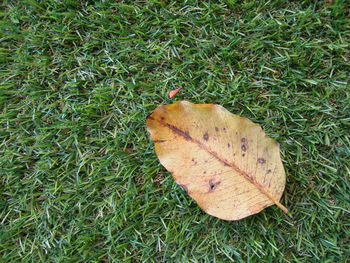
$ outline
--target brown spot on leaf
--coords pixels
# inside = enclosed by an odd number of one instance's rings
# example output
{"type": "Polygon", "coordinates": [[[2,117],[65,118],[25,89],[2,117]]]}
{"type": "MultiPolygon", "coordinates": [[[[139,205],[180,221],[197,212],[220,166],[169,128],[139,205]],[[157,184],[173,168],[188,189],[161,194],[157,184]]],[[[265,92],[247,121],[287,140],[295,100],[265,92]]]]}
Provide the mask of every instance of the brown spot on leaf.
{"type": "Polygon", "coordinates": [[[215,182],[214,179],[210,179],[209,182],[209,192],[212,192],[220,185],[221,181],[219,181],[215,182]]]}
{"type": "Polygon", "coordinates": [[[207,140],[208,142],[209,136],[207,131],[204,135],[203,133],[203,138],[206,142],[207,140]]]}
{"type": "Polygon", "coordinates": [[[258,163],[262,164],[266,163],[266,160],[263,158],[258,158],[258,163]]]}
{"type": "Polygon", "coordinates": [[[242,151],[245,151],[243,152],[247,151],[247,142],[246,138],[242,137],[244,138],[241,138],[241,143],[242,143],[241,147],[242,151]]]}

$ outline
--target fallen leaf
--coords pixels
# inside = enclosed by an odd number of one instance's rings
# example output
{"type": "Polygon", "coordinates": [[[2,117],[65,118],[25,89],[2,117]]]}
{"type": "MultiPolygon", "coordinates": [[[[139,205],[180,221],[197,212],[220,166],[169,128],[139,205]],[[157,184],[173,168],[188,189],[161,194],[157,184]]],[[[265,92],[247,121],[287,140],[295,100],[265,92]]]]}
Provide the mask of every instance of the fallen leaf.
{"type": "Polygon", "coordinates": [[[177,89],[169,91],[168,96],[169,94],[169,98],[171,98],[175,97],[175,95],[183,88],[177,88],[177,89]]]}
{"type": "Polygon", "coordinates": [[[131,149],[127,149],[127,147],[124,151],[128,153],[132,153],[135,152],[131,149]]]}
{"type": "Polygon", "coordinates": [[[205,212],[216,217],[227,220],[237,220],[259,212],[265,208],[275,204],[285,212],[289,212],[279,201],[285,188],[285,174],[283,165],[280,158],[279,145],[276,141],[266,135],[259,125],[254,123],[246,118],[232,114],[220,105],[210,104],[194,104],[184,101],[173,104],[157,107],[147,119],[147,128],[155,145],[156,153],[162,165],[171,172],[177,184],[181,185],[205,212]]]}

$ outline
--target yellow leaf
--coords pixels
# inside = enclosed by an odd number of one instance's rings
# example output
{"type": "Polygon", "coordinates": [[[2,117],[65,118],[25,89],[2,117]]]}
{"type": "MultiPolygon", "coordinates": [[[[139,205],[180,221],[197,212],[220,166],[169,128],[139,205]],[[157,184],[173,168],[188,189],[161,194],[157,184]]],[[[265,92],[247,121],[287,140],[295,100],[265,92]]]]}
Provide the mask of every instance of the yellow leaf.
{"type": "Polygon", "coordinates": [[[157,107],[147,119],[147,128],[155,145],[157,155],[162,165],[173,174],[175,181],[186,189],[188,193],[206,213],[225,220],[237,220],[259,212],[265,208],[274,204],[278,205],[284,212],[289,212],[279,201],[284,190],[285,184],[285,174],[283,165],[280,158],[279,145],[276,141],[266,135],[259,125],[254,123],[246,118],[232,114],[220,105],[210,104],[194,104],[184,101],[173,104],[157,107]]]}

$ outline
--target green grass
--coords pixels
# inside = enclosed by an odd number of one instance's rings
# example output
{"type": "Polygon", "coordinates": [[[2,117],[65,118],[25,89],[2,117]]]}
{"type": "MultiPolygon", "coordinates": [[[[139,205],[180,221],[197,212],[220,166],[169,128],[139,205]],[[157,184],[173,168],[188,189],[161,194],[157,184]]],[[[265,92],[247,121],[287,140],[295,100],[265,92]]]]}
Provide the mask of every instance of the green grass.
{"type": "Polygon", "coordinates": [[[350,87],[350,4],[346,1],[210,1],[82,1],[27,0],[3,2],[1,10],[0,59],[0,262],[318,262],[350,262],[350,223],[349,209],[350,197],[350,87]],[[281,202],[291,210],[291,219],[274,205],[256,215],[234,222],[223,221],[203,213],[158,161],[145,127],[146,116],[158,105],[172,103],[175,99],[201,103],[215,103],[261,124],[268,134],[280,142],[283,160],[287,174],[287,186],[281,202]],[[185,88],[172,100],[167,97],[167,91],[179,87],[185,88]]]}

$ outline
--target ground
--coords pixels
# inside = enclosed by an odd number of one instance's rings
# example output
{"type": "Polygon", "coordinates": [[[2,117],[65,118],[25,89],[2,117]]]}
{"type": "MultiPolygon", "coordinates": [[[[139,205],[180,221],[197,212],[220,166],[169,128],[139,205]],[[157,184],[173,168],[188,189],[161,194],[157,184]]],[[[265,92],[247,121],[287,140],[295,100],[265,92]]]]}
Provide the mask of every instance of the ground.
{"type": "Polygon", "coordinates": [[[99,1],[9,0],[3,2],[1,11],[0,84],[0,256],[3,262],[350,262],[350,225],[349,214],[350,98],[349,79],[350,41],[349,2],[336,0],[316,1],[99,1]],[[205,214],[159,163],[145,126],[146,117],[158,105],[171,103],[177,100],[186,100],[196,103],[216,103],[261,125],[268,134],[280,143],[283,161],[287,175],[287,184],[281,202],[289,208],[291,216],[286,215],[276,206],[269,207],[260,213],[238,221],[224,221],[205,214]],[[168,90],[183,87],[174,99],[167,98],[168,90]]]}

